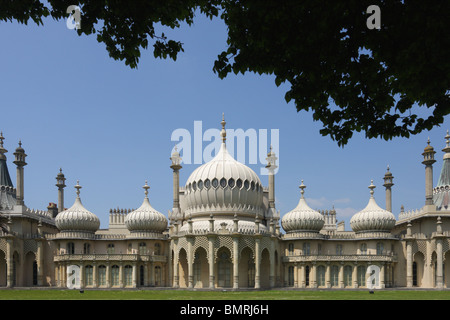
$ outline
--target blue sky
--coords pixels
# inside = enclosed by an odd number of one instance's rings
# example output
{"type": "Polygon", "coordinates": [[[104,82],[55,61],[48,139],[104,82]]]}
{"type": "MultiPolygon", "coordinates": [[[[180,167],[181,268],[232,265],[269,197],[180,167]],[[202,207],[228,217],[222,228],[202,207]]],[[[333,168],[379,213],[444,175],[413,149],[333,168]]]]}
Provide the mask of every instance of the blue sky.
{"type": "MultiPolygon", "coordinates": [[[[193,26],[164,33],[183,41],[185,50],[176,61],[155,59],[151,50],[143,51],[138,70],[134,70],[109,57],[104,45],[97,42],[95,36],[80,36],[66,27],[66,21],[45,20],[44,26],[0,22],[0,95],[0,129],[4,134],[9,168],[14,184],[16,178],[13,153],[20,139],[28,155],[25,170],[25,203],[29,208],[46,209],[49,202],[57,202],[56,176],[61,166],[66,177],[65,207],[71,207],[76,195],[73,187],[78,179],[83,187],[81,194],[83,205],[101,219],[101,228],[108,228],[109,208],[136,208],[141,205],[144,195],[142,187],[147,179],[151,188],[149,195],[152,206],[166,215],[172,204],[172,174],[169,157],[175,142],[171,141],[171,134],[180,127],[194,133],[194,121],[202,121],[203,130],[218,128],[224,111],[228,129],[278,130],[280,167],[276,177],[276,206],[282,216],[296,206],[300,195],[298,187],[302,178],[307,186],[305,195],[311,208],[328,209],[335,205],[338,221],[346,221],[346,229],[350,230],[349,221],[352,215],[366,206],[370,195],[368,187],[372,178],[376,186],[375,197],[380,207],[385,207],[383,178],[388,163],[394,176],[393,211],[397,218],[402,204],[408,209],[419,209],[425,202],[425,180],[421,154],[428,138],[437,151],[433,177],[436,184],[441,168],[445,134],[450,125],[448,116],[443,126],[407,139],[397,138],[390,141],[365,139],[364,135],[356,133],[345,148],[341,148],[328,137],[320,136],[321,123],[312,121],[312,113],[296,112],[294,104],[284,101],[285,86],[276,87],[273,76],[231,74],[222,81],[212,71],[214,60],[226,46],[226,26],[219,20],[211,20],[198,16],[193,26]]],[[[186,164],[181,171],[180,185],[184,183],[198,164],[186,164]]],[[[258,174],[261,164],[250,165],[258,174]]],[[[267,176],[261,176],[262,183],[267,186],[267,176]]],[[[203,149],[210,143],[203,142],[203,149]]]]}

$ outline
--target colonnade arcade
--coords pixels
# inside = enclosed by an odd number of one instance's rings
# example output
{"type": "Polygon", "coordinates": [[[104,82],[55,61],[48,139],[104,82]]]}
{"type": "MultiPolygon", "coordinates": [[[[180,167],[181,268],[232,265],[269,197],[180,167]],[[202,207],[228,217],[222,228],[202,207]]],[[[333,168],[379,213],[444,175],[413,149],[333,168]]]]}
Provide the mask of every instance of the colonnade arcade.
{"type": "Polygon", "coordinates": [[[374,263],[350,261],[346,262],[317,262],[300,262],[286,263],[284,266],[284,286],[298,288],[364,288],[369,286],[370,277],[367,273],[369,266],[374,265],[378,267],[380,271],[379,276],[379,285],[381,288],[392,287],[394,282],[394,263],[390,262],[378,262],[374,263]]]}
{"type": "Polygon", "coordinates": [[[212,235],[181,236],[183,237],[172,236],[171,248],[172,283],[175,288],[267,288],[280,286],[281,272],[278,253],[278,242],[276,237],[267,234],[243,235],[224,235],[210,234],[212,235]]]}

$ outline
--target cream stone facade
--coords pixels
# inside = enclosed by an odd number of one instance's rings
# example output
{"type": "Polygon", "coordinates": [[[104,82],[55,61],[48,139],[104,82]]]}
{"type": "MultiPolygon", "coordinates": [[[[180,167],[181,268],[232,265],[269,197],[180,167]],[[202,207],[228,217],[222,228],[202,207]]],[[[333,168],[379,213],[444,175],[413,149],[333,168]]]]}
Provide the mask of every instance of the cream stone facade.
{"type": "Polygon", "coordinates": [[[405,212],[402,208],[397,220],[392,212],[391,189],[394,184],[389,167],[384,177],[386,208],[382,208],[376,203],[373,181],[369,186],[367,206],[352,217],[350,224],[352,231],[345,231],[342,223],[337,223],[336,210],[315,211],[309,207],[304,196],[306,185],[301,181],[298,206],[281,216],[275,205],[275,174],[277,158],[272,149],[267,156],[268,186],[263,186],[257,174],[248,167],[234,159],[226,149],[225,119],[222,119],[222,144],[220,150],[212,160],[200,166],[191,173],[184,186],[180,186],[181,157],[177,150],[172,154],[170,167],[173,172],[173,205],[167,217],[151,207],[147,181],[144,186],[144,200],[137,209],[110,209],[108,229],[101,229],[98,217],[82,205],[80,184],[75,185],[77,196],[74,204],[66,210],[64,206],[65,175],[60,171],[57,176],[58,204],[51,203],[45,212],[26,207],[24,191],[26,154],[20,143],[14,153],[18,179],[14,188],[9,174],[3,134],[0,134],[0,213],[3,221],[0,233],[0,287],[69,287],[74,278],[68,266],[76,266],[80,269],[79,280],[80,288],[141,288],[145,287],[259,289],[279,287],[310,288],[372,288],[375,279],[379,288],[397,287],[450,288],[450,136],[447,131],[442,168],[437,186],[433,185],[433,168],[435,152],[429,141],[423,152],[425,171],[425,204],[420,210],[405,212]],[[371,268],[380,271],[371,274],[371,268]]]}

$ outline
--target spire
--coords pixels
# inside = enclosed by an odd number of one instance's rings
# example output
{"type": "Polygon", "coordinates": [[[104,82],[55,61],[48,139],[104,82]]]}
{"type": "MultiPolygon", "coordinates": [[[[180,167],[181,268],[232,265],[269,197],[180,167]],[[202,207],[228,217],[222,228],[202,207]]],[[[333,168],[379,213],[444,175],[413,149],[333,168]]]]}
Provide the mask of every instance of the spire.
{"type": "Polygon", "coordinates": [[[445,153],[444,155],[444,159],[446,159],[450,158],[450,137],[449,130],[447,130],[447,133],[445,137],[446,141],[446,145],[444,149],[441,150],[445,153]]]}
{"type": "Polygon", "coordinates": [[[301,185],[299,187],[301,190],[301,198],[304,199],[304,190],[306,187],[307,186],[303,184],[303,180],[301,180],[301,185]]]}
{"type": "Polygon", "coordinates": [[[6,151],[8,150],[4,149],[3,145],[3,141],[5,138],[4,139],[3,134],[4,133],[0,132],[0,159],[5,159],[6,161],[6,157],[3,155],[8,152],[6,151]]]}
{"type": "Polygon", "coordinates": [[[79,180],[77,180],[77,185],[73,186],[76,187],[74,188],[78,190],[76,192],[77,194],[77,199],[80,199],[80,189],[83,187],[79,185],[79,180]]]}
{"type": "Polygon", "coordinates": [[[143,187],[144,191],[145,190],[144,194],[145,192],[145,198],[149,199],[148,198],[148,189],[150,189],[149,185],[148,187],[148,182],[146,179],[145,184],[143,187]]]}
{"type": "Polygon", "coordinates": [[[225,144],[226,138],[226,132],[225,127],[226,123],[224,117],[224,112],[222,115],[222,122],[221,120],[222,129],[221,133],[223,144],[225,144]]]}
{"type": "Polygon", "coordinates": [[[0,185],[4,186],[13,187],[12,181],[10,177],[6,161],[6,157],[4,154],[8,152],[3,146],[3,140],[5,139],[2,132],[0,132],[0,185]]]}
{"type": "Polygon", "coordinates": [[[374,195],[374,189],[377,187],[373,184],[373,180],[371,180],[371,186],[370,184],[368,188],[370,189],[371,198],[374,198],[373,193],[374,195]]]}

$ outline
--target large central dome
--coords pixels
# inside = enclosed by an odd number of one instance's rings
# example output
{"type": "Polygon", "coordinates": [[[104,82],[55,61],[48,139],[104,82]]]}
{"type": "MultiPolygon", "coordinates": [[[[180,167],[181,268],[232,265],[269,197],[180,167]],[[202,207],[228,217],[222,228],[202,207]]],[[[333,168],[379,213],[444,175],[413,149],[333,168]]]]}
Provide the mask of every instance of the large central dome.
{"type": "Polygon", "coordinates": [[[216,216],[220,215],[233,216],[235,213],[242,218],[247,217],[254,219],[256,214],[263,215],[263,188],[260,180],[256,173],[247,166],[237,161],[231,156],[227,150],[225,142],[226,133],[224,127],[226,121],[222,120],[222,144],[220,149],[216,156],[209,162],[199,167],[192,172],[186,183],[186,191],[185,195],[186,205],[185,215],[193,217],[208,216],[212,213],[216,216]]]}

